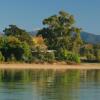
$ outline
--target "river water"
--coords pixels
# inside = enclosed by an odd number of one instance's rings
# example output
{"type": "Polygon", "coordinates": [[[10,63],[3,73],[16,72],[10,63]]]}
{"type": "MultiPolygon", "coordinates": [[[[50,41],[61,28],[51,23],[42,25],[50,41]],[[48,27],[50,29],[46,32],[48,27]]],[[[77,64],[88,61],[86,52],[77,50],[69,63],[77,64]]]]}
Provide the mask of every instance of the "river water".
{"type": "Polygon", "coordinates": [[[50,70],[0,70],[0,100],[100,100],[100,70],[62,70],[58,71],[50,70]]]}

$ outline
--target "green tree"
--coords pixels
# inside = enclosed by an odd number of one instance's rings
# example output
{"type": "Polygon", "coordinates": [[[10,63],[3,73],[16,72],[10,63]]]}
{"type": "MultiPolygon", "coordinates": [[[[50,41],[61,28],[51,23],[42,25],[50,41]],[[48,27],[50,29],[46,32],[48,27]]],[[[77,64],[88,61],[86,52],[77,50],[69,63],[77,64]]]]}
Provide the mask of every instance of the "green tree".
{"type": "Polygon", "coordinates": [[[80,59],[79,55],[68,51],[65,49],[61,49],[60,51],[56,52],[58,58],[57,59],[57,60],[64,61],[67,63],[71,64],[72,63],[80,63],[81,62],[80,59]]]}
{"type": "Polygon", "coordinates": [[[27,62],[31,62],[32,58],[32,55],[31,50],[29,46],[26,42],[23,42],[21,45],[22,49],[23,47],[23,52],[22,59],[27,62]]]}
{"type": "Polygon", "coordinates": [[[45,40],[46,44],[47,42],[48,48],[48,49],[52,49],[57,50],[61,48],[62,48],[73,51],[73,47],[78,48],[78,49],[74,51],[78,51],[80,44],[81,46],[82,41],[80,37],[80,29],[75,27],[74,26],[75,20],[72,14],[71,16],[70,14],[63,11],[60,11],[58,15],[51,16],[46,19],[43,20],[43,24],[47,26],[46,27],[39,31],[37,35],[42,35],[45,40]],[[74,38],[73,34],[76,34],[74,38]],[[74,39],[74,41],[71,40],[74,39]]]}
{"type": "Polygon", "coordinates": [[[13,36],[17,38],[22,42],[25,42],[29,44],[30,45],[32,45],[33,41],[32,43],[32,38],[29,34],[29,33],[24,30],[20,28],[15,25],[9,25],[9,27],[7,28],[5,28],[4,32],[6,36],[13,36]]]}
{"type": "Polygon", "coordinates": [[[3,62],[5,59],[1,52],[0,53],[0,62],[3,62]]]}
{"type": "Polygon", "coordinates": [[[0,50],[4,56],[6,61],[10,60],[13,54],[17,60],[20,60],[23,52],[23,49],[21,48],[21,44],[20,40],[19,40],[16,38],[12,36],[7,36],[9,37],[4,37],[6,38],[2,37],[3,42],[4,41],[3,45],[1,45],[0,50]]]}
{"type": "Polygon", "coordinates": [[[31,55],[31,51],[29,45],[27,43],[23,42],[22,42],[17,38],[13,36],[9,36],[7,37],[2,37],[0,40],[1,41],[3,41],[2,45],[0,45],[0,50],[5,58],[5,61],[10,61],[11,59],[11,62],[13,58],[17,60],[18,61],[24,61],[22,60],[26,61],[26,59],[23,58],[27,58],[27,60],[28,60],[31,55]]]}

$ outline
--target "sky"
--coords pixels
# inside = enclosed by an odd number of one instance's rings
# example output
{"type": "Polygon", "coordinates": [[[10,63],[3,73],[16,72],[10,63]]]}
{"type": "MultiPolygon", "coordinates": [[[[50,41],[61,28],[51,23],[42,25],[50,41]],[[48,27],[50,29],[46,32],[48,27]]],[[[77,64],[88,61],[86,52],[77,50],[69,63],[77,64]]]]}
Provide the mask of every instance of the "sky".
{"type": "Polygon", "coordinates": [[[70,14],[74,15],[76,22],[76,26],[82,28],[84,31],[100,35],[100,0],[0,0],[0,31],[1,31],[6,27],[8,27],[8,25],[13,24],[17,25],[19,27],[26,29],[27,31],[31,31],[39,29],[43,27],[42,22],[42,20],[52,15],[57,14],[58,14],[59,11],[63,10],[70,13],[70,14]]]}

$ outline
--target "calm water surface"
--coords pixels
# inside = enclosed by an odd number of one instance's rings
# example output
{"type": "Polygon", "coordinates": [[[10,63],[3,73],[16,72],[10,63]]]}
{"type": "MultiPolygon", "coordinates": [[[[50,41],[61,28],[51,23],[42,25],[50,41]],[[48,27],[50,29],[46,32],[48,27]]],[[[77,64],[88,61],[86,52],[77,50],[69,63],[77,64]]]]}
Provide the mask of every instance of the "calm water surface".
{"type": "Polygon", "coordinates": [[[18,70],[17,71],[13,70],[0,70],[0,100],[100,100],[100,70],[71,70],[61,71],[43,70],[26,70],[22,71],[18,70]]]}

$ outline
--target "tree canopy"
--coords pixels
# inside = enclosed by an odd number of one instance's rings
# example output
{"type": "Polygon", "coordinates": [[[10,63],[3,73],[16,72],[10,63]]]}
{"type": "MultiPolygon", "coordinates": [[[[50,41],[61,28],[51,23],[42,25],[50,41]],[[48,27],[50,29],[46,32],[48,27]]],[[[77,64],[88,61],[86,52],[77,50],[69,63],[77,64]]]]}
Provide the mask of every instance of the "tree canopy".
{"type": "Polygon", "coordinates": [[[30,45],[32,45],[32,38],[29,33],[24,30],[20,28],[15,25],[9,25],[9,27],[8,28],[4,28],[6,29],[2,32],[4,32],[6,36],[13,36],[17,38],[22,42],[25,42],[29,44],[30,45]]]}
{"type": "Polygon", "coordinates": [[[7,37],[0,37],[0,44],[2,41],[2,44],[0,46],[0,50],[2,54],[5,58],[5,61],[8,61],[12,59],[12,57],[18,61],[23,61],[21,60],[27,59],[28,61],[29,56],[30,58],[31,52],[29,45],[25,42],[22,42],[17,38],[13,36],[9,36],[7,37]]]}
{"type": "Polygon", "coordinates": [[[39,31],[37,35],[42,35],[46,42],[48,46],[48,49],[52,49],[57,50],[62,48],[73,51],[74,52],[79,51],[80,45],[82,44],[82,40],[80,36],[80,28],[78,28],[74,26],[75,20],[73,15],[70,15],[70,14],[63,11],[60,11],[58,15],[54,15],[49,17],[48,18],[43,20],[43,25],[45,25],[47,26],[43,28],[43,29],[39,31]],[[74,50],[75,49],[77,50],[74,50]]]}

